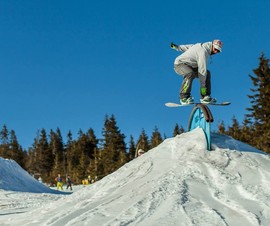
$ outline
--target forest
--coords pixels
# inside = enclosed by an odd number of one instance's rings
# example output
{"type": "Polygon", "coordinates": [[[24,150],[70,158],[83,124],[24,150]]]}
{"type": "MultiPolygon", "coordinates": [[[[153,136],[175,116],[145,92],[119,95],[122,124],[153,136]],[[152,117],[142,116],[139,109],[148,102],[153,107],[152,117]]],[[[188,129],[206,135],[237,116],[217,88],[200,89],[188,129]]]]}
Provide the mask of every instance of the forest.
{"type": "MultiPolygon", "coordinates": [[[[126,163],[130,161],[136,157],[136,152],[140,149],[146,152],[160,144],[165,138],[162,137],[157,127],[155,127],[150,138],[150,139],[143,128],[137,143],[131,135],[128,144],[125,143],[125,136],[118,127],[116,119],[114,115],[109,116],[105,115],[104,126],[102,130],[102,138],[97,138],[93,129],[89,128],[87,132],[79,131],[75,140],[70,130],[67,135],[67,142],[63,143],[63,138],[59,127],[56,131],[50,130],[49,133],[44,129],[39,130],[33,144],[28,150],[23,150],[18,141],[14,130],[9,131],[5,124],[0,132],[0,156],[4,158],[13,159],[22,167],[37,179],[41,177],[44,183],[54,183],[54,179],[58,174],[65,175],[70,175],[74,183],[79,183],[90,176],[95,181],[100,179],[116,170],[126,163]]],[[[185,130],[177,124],[172,132],[174,136],[181,133],[185,130]]]]}
{"type": "MultiPolygon", "coordinates": [[[[130,135],[128,144],[125,141],[126,137],[121,131],[117,124],[117,121],[114,115],[109,116],[105,114],[104,124],[101,138],[97,138],[93,129],[89,128],[87,132],[79,131],[75,140],[71,131],[66,136],[68,140],[64,143],[60,128],[55,131],[51,130],[49,132],[44,129],[38,131],[32,146],[27,150],[23,150],[17,139],[15,131],[8,129],[7,125],[3,126],[0,132],[0,157],[11,159],[15,160],[19,165],[36,178],[41,177],[44,183],[54,183],[54,179],[59,173],[64,176],[69,175],[75,184],[79,184],[85,178],[91,177],[93,182],[100,179],[116,170],[136,157],[138,149],[142,149],[145,152],[159,145],[167,137],[162,137],[157,127],[154,128],[150,138],[143,129],[137,141],[130,135]]],[[[269,60],[262,53],[259,59],[259,63],[258,68],[253,69],[253,75],[249,75],[253,85],[248,96],[250,100],[250,106],[246,108],[246,112],[243,122],[239,122],[236,118],[232,118],[232,124],[227,126],[222,122],[219,124],[217,132],[228,135],[236,139],[251,145],[267,153],[270,153],[270,125],[269,121],[270,113],[270,79],[269,60]]],[[[175,128],[171,131],[173,136],[183,133],[184,129],[176,123],[175,128]]]]}

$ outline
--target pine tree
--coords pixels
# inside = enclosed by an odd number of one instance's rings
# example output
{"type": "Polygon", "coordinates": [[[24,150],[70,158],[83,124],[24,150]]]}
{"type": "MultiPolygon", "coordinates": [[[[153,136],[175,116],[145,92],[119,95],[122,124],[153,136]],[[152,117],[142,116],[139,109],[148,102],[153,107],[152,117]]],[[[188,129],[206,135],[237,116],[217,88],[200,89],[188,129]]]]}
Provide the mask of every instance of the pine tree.
{"type": "Polygon", "coordinates": [[[3,125],[3,127],[1,131],[0,132],[0,138],[1,142],[0,149],[0,156],[4,158],[8,158],[8,159],[12,158],[12,155],[9,148],[9,132],[6,125],[3,125]]]}
{"type": "Polygon", "coordinates": [[[234,116],[232,120],[232,122],[233,122],[231,127],[229,127],[227,134],[235,138],[236,139],[240,140],[241,138],[241,129],[240,125],[235,116],[234,116]]]}
{"type": "Polygon", "coordinates": [[[181,126],[180,128],[179,125],[176,123],[173,133],[173,135],[174,137],[183,133],[184,133],[184,128],[181,126]]]}
{"type": "Polygon", "coordinates": [[[245,118],[243,122],[243,125],[241,129],[241,136],[240,140],[246,143],[250,143],[251,144],[252,137],[253,131],[252,133],[253,129],[253,126],[249,126],[248,120],[245,118]]]}
{"type": "Polygon", "coordinates": [[[97,148],[98,143],[99,141],[96,136],[93,129],[91,128],[87,131],[88,143],[88,154],[91,159],[94,159],[95,151],[97,148]]]}
{"type": "Polygon", "coordinates": [[[77,166],[79,163],[79,161],[77,157],[75,149],[76,143],[75,139],[74,141],[73,139],[71,131],[69,131],[67,135],[67,141],[65,151],[64,157],[65,155],[64,162],[65,160],[64,166],[65,164],[65,170],[66,174],[70,175],[73,180],[75,183],[79,183],[79,182],[81,178],[77,178],[76,170],[75,170],[77,166]]]}
{"type": "Polygon", "coordinates": [[[36,155],[38,154],[36,150],[37,145],[38,141],[38,137],[36,137],[35,139],[34,137],[34,142],[31,147],[28,148],[27,155],[27,160],[25,162],[25,166],[27,171],[32,175],[33,175],[38,171],[37,166],[38,168],[37,160],[38,156],[36,155]]]}
{"type": "Polygon", "coordinates": [[[46,129],[42,129],[40,133],[40,135],[35,142],[34,151],[35,158],[34,163],[34,170],[35,172],[40,174],[45,181],[49,179],[50,178],[50,174],[53,166],[54,161],[53,156],[52,150],[49,147],[48,141],[47,138],[47,134],[45,130],[46,129]]]}
{"type": "Polygon", "coordinates": [[[9,132],[7,127],[8,126],[4,125],[0,133],[1,144],[0,145],[0,157],[11,159],[17,162],[20,166],[24,168],[25,166],[25,154],[22,148],[19,144],[14,130],[12,130],[9,132]]]}
{"type": "Polygon", "coordinates": [[[98,140],[95,135],[94,131],[91,127],[87,132],[86,134],[82,134],[79,139],[77,145],[78,143],[78,149],[82,151],[81,152],[80,164],[79,168],[82,167],[82,171],[81,176],[83,173],[85,178],[89,177],[90,175],[92,179],[96,176],[97,172],[96,167],[97,169],[96,163],[97,165],[96,158],[96,152],[97,148],[98,140]]]}
{"type": "Polygon", "coordinates": [[[233,126],[228,127],[228,131],[225,131],[225,133],[234,137],[235,138],[254,146],[263,151],[270,153],[270,125],[269,121],[270,113],[270,78],[269,59],[266,59],[262,53],[259,59],[259,67],[253,70],[255,76],[249,75],[254,87],[250,89],[253,95],[248,95],[251,105],[247,110],[248,112],[245,116],[242,127],[234,117],[233,119],[233,126]]]}
{"type": "Polygon", "coordinates": [[[11,158],[17,162],[21,167],[25,168],[25,156],[26,156],[24,152],[17,139],[17,137],[14,130],[11,130],[10,132],[9,147],[11,155],[11,158]]]}
{"type": "Polygon", "coordinates": [[[50,133],[50,140],[49,147],[52,152],[54,161],[53,166],[53,168],[51,173],[52,175],[50,176],[55,177],[58,173],[66,175],[64,164],[64,146],[62,136],[59,128],[57,128],[56,132],[55,132],[51,130],[50,133]]]}
{"type": "Polygon", "coordinates": [[[129,149],[129,156],[128,154],[129,158],[128,157],[129,161],[134,159],[135,158],[136,148],[133,136],[130,136],[129,149]]]}
{"type": "Polygon", "coordinates": [[[251,127],[253,132],[252,136],[251,144],[255,145],[258,148],[266,152],[270,153],[270,142],[269,144],[270,136],[270,125],[269,121],[270,115],[270,78],[269,59],[266,59],[262,53],[259,59],[259,67],[253,70],[255,76],[249,75],[251,79],[254,86],[251,91],[254,95],[247,95],[250,99],[251,107],[246,109],[249,111],[249,114],[246,114],[246,126],[251,127]]]}
{"type": "Polygon", "coordinates": [[[70,130],[69,129],[67,136],[67,144],[66,142],[67,147],[71,145],[73,141],[72,134],[70,130]]]}
{"type": "Polygon", "coordinates": [[[151,137],[151,148],[153,148],[157,146],[161,143],[162,143],[163,140],[159,131],[158,130],[157,126],[155,126],[154,130],[151,137]]]}
{"type": "Polygon", "coordinates": [[[104,127],[102,131],[104,139],[101,156],[101,164],[99,164],[99,168],[103,170],[105,175],[101,175],[103,176],[107,175],[113,172],[123,165],[127,162],[126,153],[125,135],[121,133],[117,125],[116,119],[115,118],[113,114],[110,118],[106,115],[105,118],[104,127]]]}
{"type": "Polygon", "coordinates": [[[146,151],[150,150],[150,146],[149,142],[148,137],[144,129],[142,129],[141,135],[140,135],[138,140],[137,143],[136,148],[137,150],[141,149],[145,152],[148,152],[146,151]]]}
{"type": "Polygon", "coordinates": [[[223,120],[218,126],[218,132],[221,134],[226,134],[226,130],[225,125],[223,120]]]}
{"type": "Polygon", "coordinates": [[[78,133],[78,139],[74,141],[72,146],[71,153],[71,167],[70,169],[76,181],[80,181],[86,178],[87,178],[86,172],[86,168],[88,165],[90,161],[89,156],[87,156],[87,152],[86,148],[87,142],[87,138],[86,136],[81,129],[80,129],[78,133]]]}

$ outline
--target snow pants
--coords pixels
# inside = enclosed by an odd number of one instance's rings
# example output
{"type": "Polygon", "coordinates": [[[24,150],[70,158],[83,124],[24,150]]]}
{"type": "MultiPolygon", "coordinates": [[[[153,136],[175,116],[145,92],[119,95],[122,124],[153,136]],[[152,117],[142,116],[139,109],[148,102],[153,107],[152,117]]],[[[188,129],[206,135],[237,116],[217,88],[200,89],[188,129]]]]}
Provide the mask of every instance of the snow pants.
{"type": "Polygon", "coordinates": [[[202,98],[205,96],[210,96],[211,94],[211,74],[209,70],[207,70],[207,74],[208,75],[204,76],[199,73],[198,72],[198,68],[194,68],[184,63],[179,63],[181,64],[175,64],[174,67],[175,72],[183,77],[183,81],[180,90],[180,99],[185,98],[191,97],[192,83],[194,79],[195,78],[199,78],[200,84],[200,98],[202,98]]]}
{"type": "Polygon", "coordinates": [[[57,182],[57,191],[60,187],[62,191],[63,189],[63,182],[57,182]]]}

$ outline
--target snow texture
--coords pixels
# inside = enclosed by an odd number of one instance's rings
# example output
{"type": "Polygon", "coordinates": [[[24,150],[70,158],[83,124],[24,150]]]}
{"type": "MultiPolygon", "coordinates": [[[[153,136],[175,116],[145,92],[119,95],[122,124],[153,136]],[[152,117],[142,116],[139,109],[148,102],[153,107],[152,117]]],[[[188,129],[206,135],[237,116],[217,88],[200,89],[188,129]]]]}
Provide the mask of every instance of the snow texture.
{"type": "Polygon", "coordinates": [[[87,225],[95,225],[118,226],[122,225],[159,226],[177,225],[184,226],[235,226],[243,225],[248,226],[270,226],[270,174],[269,170],[270,160],[269,156],[251,146],[235,140],[230,137],[216,134],[212,134],[212,143],[213,151],[207,151],[205,136],[203,130],[198,128],[192,131],[167,139],[157,147],[128,163],[115,172],[92,185],[86,186],[76,186],[74,191],[71,195],[52,194],[45,190],[40,190],[39,184],[13,161],[1,159],[0,184],[0,225],[87,225]],[[23,177],[23,181],[6,179],[14,176],[23,177]]]}

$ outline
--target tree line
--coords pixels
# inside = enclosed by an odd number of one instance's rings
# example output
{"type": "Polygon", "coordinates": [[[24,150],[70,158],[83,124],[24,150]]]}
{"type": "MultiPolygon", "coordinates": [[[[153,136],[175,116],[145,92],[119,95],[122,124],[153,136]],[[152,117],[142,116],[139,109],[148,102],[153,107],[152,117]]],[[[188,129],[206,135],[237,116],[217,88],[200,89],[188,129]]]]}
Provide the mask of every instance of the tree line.
{"type": "MultiPolygon", "coordinates": [[[[50,183],[55,176],[59,173],[66,175],[69,174],[75,183],[80,183],[82,179],[92,176],[90,178],[100,179],[116,170],[126,163],[135,158],[136,151],[140,148],[146,152],[160,144],[166,137],[162,137],[157,127],[153,129],[150,139],[143,128],[137,142],[131,135],[128,144],[125,143],[125,136],[118,127],[116,119],[114,115],[108,116],[106,114],[102,131],[102,138],[97,138],[93,129],[91,128],[86,132],[79,130],[77,139],[73,139],[73,134],[69,131],[67,135],[67,140],[64,144],[60,129],[52,130],[48,133],[44,128],[38,132],[33,144],[27,151],[23,150],[18,141],[14,130],[9,131],[5,124],[0,132],[0,156],[6,158],[13,159],[27,171],[31,174],[42,176],[43,181],[50,183]]],[[[270,153],[270,125],[269,121],[270,115],[270,78],[269,59],[265,58],[264,54],[260,55],[258,68],[253,70],[254,75],[249,75],[253,85],[251,92],[248,96],[251,106],[246,109],[247,113],[241,124],[234,116],[232,120],[232,125],[226,126],[222,121],[217,128],[219,133],[229,135],[236,139],[251,145],[267,153],[270,153]]],[[[184,132],[183,127],[176,124],[173,133],[173,137],[184,132]]]]}
{"type": "MultiPolygon", "coordinates": [[[[50,130],[49,134],[44,128],[38,131],[33,144],[27,151],[22,148],[18,141],[14,130],[9,131],[5,124],[0,132],[0,157],[13,159],[29,173],[37,178],[41,175],[43,182],[54,183],[54,179],[59,173],[63,175],[70,175],[74,183],[79,183],[84,179],[90,177],[95,180],[100,179],[116,170],[126,163],[134,159],[138,149],[142,149],[146,152],[151,149],[159,145],[166,137],[163,137],[156,126],[149,138],[144,129],[143,129],[136,143],[132,135],[130,136],[128,145],[125,142],[125,136],[118,127],[116,119],[114,115],[109,116],[105,115],[104,126],[102,130],[102,138],[97,138],[93,129],[91,128],[86,132],[79,130],[77,138],[73,139],[73,134],[69,131],[67,135],[67,141],[64,142],[59,127],[56,131],[50,130]]],[[[173,133],[173,137],[184,132],[183,127],[176,124],[173,133]]]]}

